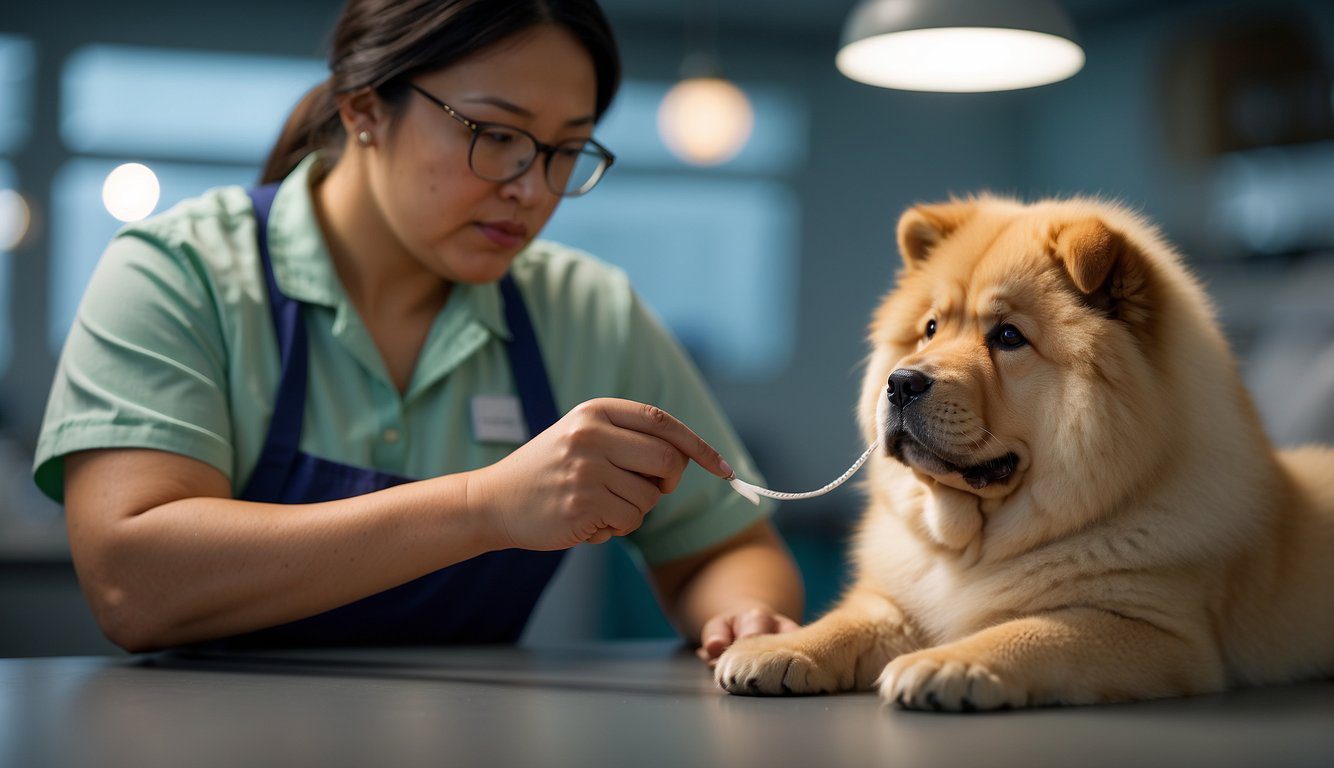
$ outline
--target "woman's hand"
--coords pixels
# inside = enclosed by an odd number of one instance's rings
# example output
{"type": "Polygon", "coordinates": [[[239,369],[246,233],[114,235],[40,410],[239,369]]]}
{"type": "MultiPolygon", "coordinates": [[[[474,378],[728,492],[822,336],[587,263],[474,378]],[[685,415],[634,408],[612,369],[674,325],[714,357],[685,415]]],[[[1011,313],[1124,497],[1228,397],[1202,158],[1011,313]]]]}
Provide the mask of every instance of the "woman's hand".
{"type": "Polygon", "coordinates": [[[596,399],[581,404],[548,429],[499,462],[468,475],[467,506],[490,531],[497,548],[557,550],[585,542],[598,543],[634,532],[662,495],[674,491],[690,459],[717,476],[727,478],[732,471],[715,449],[674,417],[657,407],[619,399],[596,399]]]}
{"type": "Polygon", "coordinates": [[[701,644],[696,654],[712,667],[725,650],[738,640],[747,637],[766,634],[778,634],[795,631],[800,625],[790,618],[764,606],[754,606],[748,608],[731,610],[715,616],[705,623],[701,633],[701,644]]]}

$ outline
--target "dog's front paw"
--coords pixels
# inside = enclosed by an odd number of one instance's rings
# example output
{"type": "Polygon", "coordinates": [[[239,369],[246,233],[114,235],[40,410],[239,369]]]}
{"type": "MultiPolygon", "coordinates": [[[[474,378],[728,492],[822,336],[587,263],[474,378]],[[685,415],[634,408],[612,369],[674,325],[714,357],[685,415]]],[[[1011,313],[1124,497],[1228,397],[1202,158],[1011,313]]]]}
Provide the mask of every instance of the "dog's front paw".
{"type": "Polygon", "coordinates": [[[836,675],[827,667],[828,663],[803,650],[800,644],[793,640],[792,634],[756,636],[739,640],[722,654],[715,668],[715,679],[719,686],[730,693],[745,695],[819,694],[834,692],[840,688],[836,675]]]}
{"type": "Polygon", "coordinates": [[[1027,690],[989,668],[983,663],[962,658],[954,654],[935,650],[926,650],[900,656],[887,664],[878,682],[880,697],[884,703],[896,704],[909,709],[945,711],[974,711],[1026,706],[1030,702],[1027,690]]]}

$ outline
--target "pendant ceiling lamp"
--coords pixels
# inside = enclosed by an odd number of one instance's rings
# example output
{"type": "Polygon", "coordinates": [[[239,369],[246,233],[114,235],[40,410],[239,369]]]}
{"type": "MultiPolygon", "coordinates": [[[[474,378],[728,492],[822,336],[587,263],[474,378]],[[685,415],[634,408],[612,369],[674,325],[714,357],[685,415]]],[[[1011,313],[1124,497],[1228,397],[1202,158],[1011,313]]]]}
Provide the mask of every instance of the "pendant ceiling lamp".
{"type": "Polygon", "coordinates": [[[754,112],[750,101],[742,89],[723,77],[718,57],[716,20],[711,0],[707,0],[707,7],[687,2],[686,11],[686,37],[687,53],[681,69],[681,78],[665,95],[659,107],[657,120],[660,137],[672,153],[689,164],[700,166],[720,165],[735,157],[747,144],[754,128],[754,112]]]}
{"type": "Polygon", "coordinates": [[[1082,68],[1085,56],[1076,39],[1072,22],[1055,0],[861,0],[848,15],[836,61],[837,68],[849,78],[875,86],[918,91],[966,92],[997,91],[1037,86],[1069,78],[1082,68]]]}

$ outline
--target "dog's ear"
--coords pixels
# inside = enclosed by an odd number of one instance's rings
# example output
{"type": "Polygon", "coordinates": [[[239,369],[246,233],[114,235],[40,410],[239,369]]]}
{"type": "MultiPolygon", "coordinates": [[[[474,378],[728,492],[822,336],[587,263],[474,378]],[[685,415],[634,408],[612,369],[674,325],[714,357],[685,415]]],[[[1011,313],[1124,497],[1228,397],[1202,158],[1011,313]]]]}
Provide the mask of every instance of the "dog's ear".
{"type": "Polygon", "coordinates": [[[1092,305],[1115,317],[1132,322],[1147,318],[1149,280],[1148,259],[1126,236],[1110,228],[1098,217],[1090,217],[1054,228],[1052,249],[1056,258],[1062,263],[1074,286],[1092,305]]]}
{"type": "Polygon", "coordinates": [[[976,203],[972,201],[952,201],[947,203],[914,206],[905,211],[898,222],[897,237],[900,252],[907,268],[916,267],[927,259],[931,250],[974,215],[976,203]]]}

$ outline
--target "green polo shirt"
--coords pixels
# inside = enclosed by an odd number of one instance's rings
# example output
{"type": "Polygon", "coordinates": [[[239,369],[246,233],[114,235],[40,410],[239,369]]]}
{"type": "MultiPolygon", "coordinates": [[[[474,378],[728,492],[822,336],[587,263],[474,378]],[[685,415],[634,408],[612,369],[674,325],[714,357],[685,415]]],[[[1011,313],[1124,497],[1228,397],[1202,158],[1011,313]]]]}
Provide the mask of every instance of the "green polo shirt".
{"type": "MultiPolygon", "coordinates": [[[[59,362],[35,456],[35,481],[49,497],[63,498],[63,456],[73,451],[113,447],[158,449],[189,456],[216,467],[230,479],[234,494],[244,488],[264,443],[281,368],[255,236],[255,217],[243,187],[218,188],[121,230],[108,246],[90,281],[59,362]]],[[[335,273],[312,207],[309,183],[316,156],[310,156],[283,182],[272,207],[268,236],[276,278],[283,293],[304,303],[309,340],[309,376],[301,450],[320,458],[419,479],[491,465],[517,446],[475,438],[470,405],[475,395],[515,395],[504,343],[509,337],[497,284],[456,285],[431,327],[406,393],[395,388],[377,348],[335,273]]],[[[623,272],[574,249],[537,240],[518,255],[511,271],[526,301],[561,414],[589,398],[619,397],[661,406],[703,436],[746,478],[758,477],[751,460],[685,353],[632,289],[623,272]]],[[[649,565],[695,553],[740,531],[772,508],[751,506],[722,481],[692,463],[677,490],[661,499],[629,541],[649,565]]]]}

